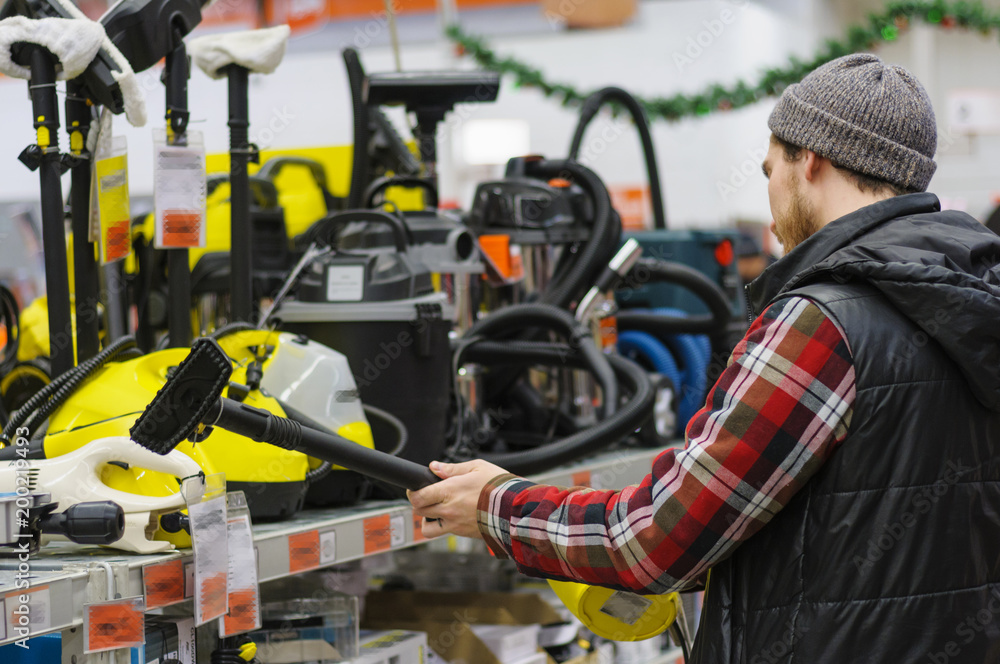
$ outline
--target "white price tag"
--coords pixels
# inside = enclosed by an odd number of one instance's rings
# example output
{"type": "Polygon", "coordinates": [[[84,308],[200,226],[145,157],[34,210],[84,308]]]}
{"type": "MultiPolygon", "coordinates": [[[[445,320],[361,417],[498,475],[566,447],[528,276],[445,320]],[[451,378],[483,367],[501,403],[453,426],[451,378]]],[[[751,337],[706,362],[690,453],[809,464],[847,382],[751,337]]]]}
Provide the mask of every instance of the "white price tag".
{"type": "Polygon", "coordinates": [[[406,520],[404,515],[393,515],[390,520],[390,546],[394,548],[405,544],[406,540],[406,520]]]}
{"type": "Polygon", "coordinates": [[[229,555],[228,578],[228,613],[220,619],[220,635],[226,637],[261,628],[261,620],[257,570],[249,510],[243,492],[234,492],[228,495],[228,533],[229,555]]]}
{"type": "Polygon", "coordinates": [[[51,628],[51,611],[50,594],[48,586],[28,589],[21,592],[7,595],[4,605],[6,629],[6,633],[12,637],[22,635],[27,627],[28,634],[32,635],[47,631],[51,628]]]}
{"type": "Polygon", "coordinates": [[[363,300],[365,270],[364,266],[334,266],[327,269],[327,301],[359,301],[363,300]]]}
{"type": "Polygon", "coordinates": [[[186,145],[168,145],[164,129],[154,130],[154,202],[156,218],[155,243],[156,248],[185,248],[204,247],[206,243],[206,200],[207,194],[205,149],[200,131],[190,131],[185,134],[186,145]]]}
{"type": "Polygon", "coordinates": [[[329,531],[320,534],[320,564],[327,564],[335,562],[336,558],[336,531],[329,531]]]}
{"type": "Polygon", "coordinates": [[[178,650],[176,658],[181,664],[196,664],[197,657],[196,642],[196,628],[194,619],[189,618],[176,621],[178,633],[178,650]]]}
{"type": "MultiPolygon", "coordinates": [[[[202,502],[188,506],[194,560],[195,612],[195,621],[198,626],[225,615],[228,607],[228,573],[229,563],[228,530],[226,511],[226,497],[224,491],[206,489],[206,497],[202,502]]],[[[217,476],[211,476],[206,479],[210,482],[218,482],[217,476]]]]}

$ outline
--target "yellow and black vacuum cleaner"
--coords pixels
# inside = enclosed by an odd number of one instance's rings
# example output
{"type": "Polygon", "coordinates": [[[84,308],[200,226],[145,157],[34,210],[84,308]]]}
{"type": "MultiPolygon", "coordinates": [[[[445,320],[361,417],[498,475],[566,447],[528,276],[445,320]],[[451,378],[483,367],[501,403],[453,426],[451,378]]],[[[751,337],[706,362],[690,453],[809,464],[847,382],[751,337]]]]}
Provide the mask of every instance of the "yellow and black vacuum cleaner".
{"type": "MultiPolygon", "coordinates": [[[[161,389],[130,431],[132,439],[144,447],[160,454],[166,454],[179,445],[186,447],[191,439],[201,440],[200,446],[224,431],[236,432],[253,440],[289,450],[299,450],[332,463],[340,464],[390,484],[414,490],[427,486],[439,480],[427,467],[399,457],[364,448],[340,437],[302,426],[296,422],[221,396],[229,380],[231,364],[225,352],[211,339],[195,340],[190,354],[161,389]]],[[[596,634],[622,641],[646,639],[683,624],[681,606],[675,593],[661,596],[643,596],[573,583],[554,583],[557,596],[596,634]]]]}
{"type": "MultiPolygon", "coordinates": [[[[357,395],[357,389],[344,356],[291,334],[249,330],[223,334],[218,341],[230,359],[231,378],[227,383],[229,396],[249,406],[309,423],[351,439],[356,445],[373,448],[371,432],[357,395]],[[317,395],[340,394],[337,400],[320,401],[317,395]]],[[[94,439],[127,435],[130,427],[187,353],[188,349],[169,349],[133,358],[134,342],[126,337],[70,373],[71,379],[59,379],[12,416],[4,432],[8,439],[17,426],[27,427],[34,440],[34,455],[49,458],[72,452],[94,439]],[[48,418],[47,431],[41,428],[48,418]]],[[[225,472],[229,489],[245,491],[255,521],[284,519],[300,509],[308,486],[334,469],[300,452],[256,445],[240,435],[222,431],[203,445],[181,444],[180,450],[195,460],[206,474],[225,472]]],[[[102,478],[113,489],[154,497],[176,493],[176,480],[170,475],[108,464],[102,478]]],[[[340,495],[330,497],[332,502],[347,503],[356,501],[363,484],[352,477],[346,477],[340,495]]]]}

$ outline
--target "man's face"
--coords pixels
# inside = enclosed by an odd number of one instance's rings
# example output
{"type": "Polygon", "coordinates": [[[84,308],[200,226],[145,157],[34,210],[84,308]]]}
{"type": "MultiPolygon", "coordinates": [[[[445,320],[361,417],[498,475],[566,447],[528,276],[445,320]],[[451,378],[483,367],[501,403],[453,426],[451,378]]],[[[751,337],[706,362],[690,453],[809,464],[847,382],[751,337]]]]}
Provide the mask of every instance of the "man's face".
{"type": "Polygon", "coordinates": [[[762,165],[763,172],[768,179],[768,193],[773,222],[770,228],[781,243],[786,254],[817,231],[820,227],[814,206],[803,193],[803,182],[804,176],[801,168],[804,157],[804,151],[797,161],[789,162],[785,157],[783,147],[772,137],[768,152],[762,165]]]}

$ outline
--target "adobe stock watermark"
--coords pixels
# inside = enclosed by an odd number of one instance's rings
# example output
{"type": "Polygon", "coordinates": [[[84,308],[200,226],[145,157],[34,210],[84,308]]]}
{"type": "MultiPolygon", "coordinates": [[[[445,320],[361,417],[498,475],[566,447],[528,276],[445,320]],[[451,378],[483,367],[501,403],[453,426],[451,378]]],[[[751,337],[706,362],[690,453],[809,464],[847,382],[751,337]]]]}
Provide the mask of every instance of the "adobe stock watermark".
{"type": "Polygon", "coordinates": [[[949,664],[973,660],[961,657],[963,649],[974,641],[979,635],[984,633],[988,625],[994,621],[1000,612],[1000,590],[994,588],[990,593],[990,598],[985,607],[974,614],[967,615],[962,621],[956,624],[954,632],[960,640],[949,641],[945,643],[941,651],[927,651],[927,661],[931,664],[949,664]]]}
{"type": "Polygon", "coordinates": [[[808,632],[808,627],[794,624],[793,618],[785,624],[786,629],[780,637],[750,658],[749,664],[778,664],[791,652],[794,645],[802,640],[803,636],[808,632]]]}
{"type": "Polygon", "coordinates": [[[716,181],[716,189],[723,202],[727,201],[729,197],[735,194],[746,185],[754,174],[760,174],[763,161],[768,154],[769,144],[765,144],[763,147],[751,148],[746,151],[747,158],[738,165],[731,166],[729,176],[727,180],[720,179],[716,181]]]}
{"type": "Polygon", "coordinates": [[[734,0],[729,7],[722,9],[715,18],[702,21],[701,25],[703,29],[687,38],[684,48],[673,52],[672,57],[678,72],[682,72],[691,65],[726,32],[727,27],[735,23],[739,14],[747,5],[749,0],[734,0]]]}
{"type": "Polygon", "coordinates": [[[295,115],[289,111],[286,104],[279,109],[273,106],[271,115],[263,127],[256,127],[252,124],[249,138],[250,142],[256,145],[259,149],[264,150],[271,147],[276,137],[286,130],[292,123],[295,119],[295,115]]]}
{"type": "Polygon", "coordinates": [[[962,465],[961,459],[955,462],[949,460],[946,464],[948,469],[944,476],[914,495],[909,502],[910,509],[899,514],[895,520],[883,524],[883,533],[868,540],[864,557],[855,554],[853,561],[858,571],[863,572],[872,567],[899,543],[904,537],[907,531],[915,527],[919,522],[917,516],[928,513],[944,494],[966,473],[974,469],[962,465]]]}
{"type": "MultiPolygon", "coordinates": [[[[364,49],[370,46],[375,38],[388,28],[389,22],[389,11],[385,9],[375,12],[371,12],[369,20],[365,22],[363,26],[356,26],[354,30],[353,43],[356,48],[360,50],[364,49]]],[[[388,8],[394,14],[398,14],[402,7],[400,0],[391,0],[388,8]]]]}

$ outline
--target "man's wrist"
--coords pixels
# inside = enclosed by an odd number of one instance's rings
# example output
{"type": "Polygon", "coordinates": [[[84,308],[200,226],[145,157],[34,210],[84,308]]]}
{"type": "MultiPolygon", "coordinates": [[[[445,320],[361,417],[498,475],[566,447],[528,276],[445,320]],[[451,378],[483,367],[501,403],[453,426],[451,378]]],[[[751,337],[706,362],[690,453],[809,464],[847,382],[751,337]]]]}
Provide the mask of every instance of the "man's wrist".
{"type": "Polygon", "coordinates": [[[503,473],[490,480],[483,488],[480,494],[477,510],[477,523],[484,540],[497,558],[503,559],[511,556],[510,520],[512,515],[514,496],[521,490],[535,484],[513,474],[503,473]]]}

